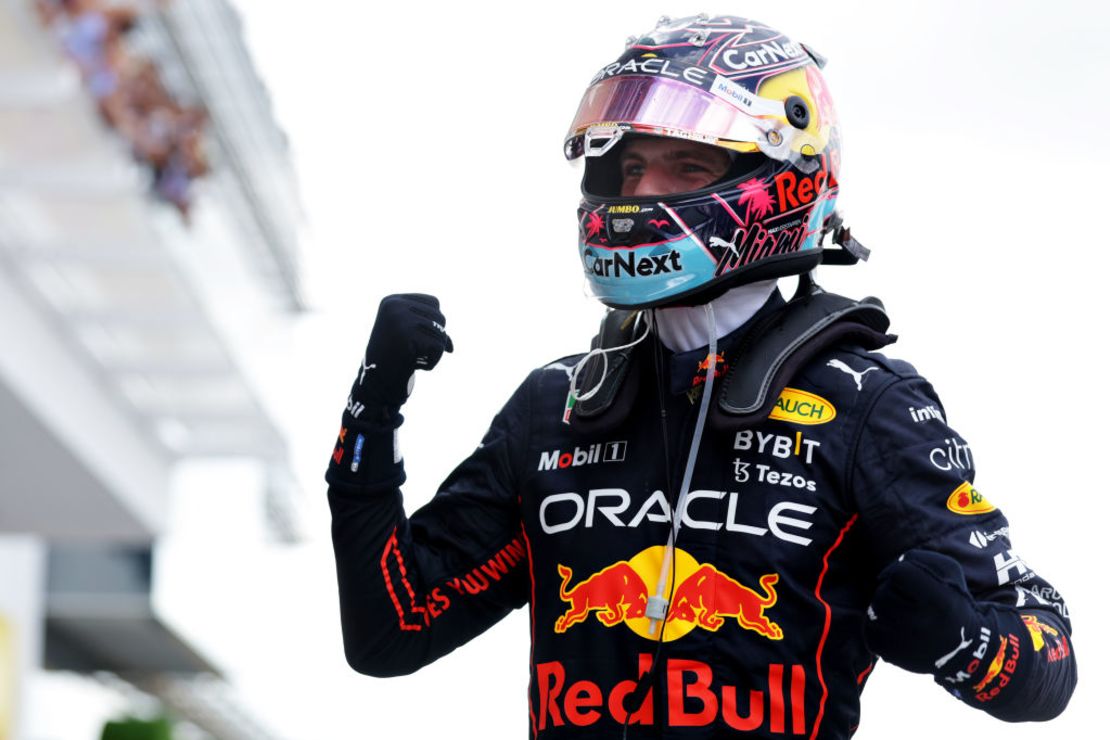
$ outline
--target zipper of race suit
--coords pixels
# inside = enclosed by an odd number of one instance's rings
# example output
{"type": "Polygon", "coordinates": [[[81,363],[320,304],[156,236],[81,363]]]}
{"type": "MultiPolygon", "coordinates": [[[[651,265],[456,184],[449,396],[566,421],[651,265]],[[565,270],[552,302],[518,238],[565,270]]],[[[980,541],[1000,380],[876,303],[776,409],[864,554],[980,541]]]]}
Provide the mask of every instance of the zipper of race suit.
{"type": "MultiPolygon", "coordinates": [[[[663,596],[668,570],[673,574],[674,549],[694,472],[714,383],[717,344],[715,318],[712,303],[708,303],[704,305],[709,332],[709,364],[698,413],[678,497],[671,510],[671,525],[658,580],[656,594],[648,599],[646,614],[650,620],[649,634],[653,634],[657,628],[661,630],[663,622],[666,618],[670,599],[663,596]]],[[[672,578],[672,591],[674,585],[672,578]]]]}
{"type": "MultiPolygon", "coordinates": [[[[677,499],[671,496],[673,482],[671,469],[662,360],[661,343],[656,332],[654,354],[664,457],[664,477],[668,502],[671,510],[671,524],[657,581],[656,593],[647,599],[646,616],[650,619],[649,634],[654,634],[658,630],[655,653],[649,671],[640,677],[630,695],[633,707],[638,708],[646,697],[645,688],[651,685],[659,663],[664,637],[666,620],[676,581],[675,545],[681,526],[681,518],[690,489],[712,393],[716,368],[717,344],[715,315],[711,302],[704,305],[709,333],[709,364],[682,480],[677,499]],[[665,599],[663,595],[669,576],[670,588],[665,599]]],[[[622,738],[626,738],[631,717],[635,710],[626,710],[626,717],[622,727],[622,738]]]]}

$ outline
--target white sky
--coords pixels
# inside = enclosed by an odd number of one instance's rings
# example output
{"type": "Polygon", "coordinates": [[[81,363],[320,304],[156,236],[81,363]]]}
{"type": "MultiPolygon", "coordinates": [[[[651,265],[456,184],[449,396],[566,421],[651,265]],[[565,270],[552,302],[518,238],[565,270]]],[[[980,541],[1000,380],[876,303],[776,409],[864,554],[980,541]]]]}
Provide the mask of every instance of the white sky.
{"type": "MultiPolygon", "coordinates": [[[[395,731],[440,736],[523,737],[526,729],[527,625],[524,611],[414,677],[384,681],[360,677],[343,664],[322,476],[347,391],[381,296],[394,292],[425,291],[440,296],[457,351],[417,384],[402,434],[409,478],[405,491],[410,510],[428,499],[447,472],[472,449],[493,414],[531,367],[587,347],[601,309],[585,296],[575,249],[577,176],[561,158],[563,132],[590,76],[622,50],[625,36],[650,28],[662,12],[676,17],[714,8],[682,2],[384,4],[238,0],[254,54],[293,146],[308,218],[304,260],[312,312],[297,326],[291,350],[267,385],[275,410],[286,423],[309,506],[310,543],[286,550],[266,545],[260,531],[242,531],[255,501],[227,490],[255,490],[252,470],[232,467],[217,490],[183,476],[175,530],[163,549],[161,604],[224,666],[255,713],[286,738],[391,736],[395,731]]],[[[902,339],[889,353],[913,361],[939,390],[953,425],[971,442],[979,468],[978,487],[1010,516],[1017,550],[1066,595],[1074,616],[1081,682],[1069,713],[1052,728],[1004,725],[964,708],[923,678],[881,665],[867,689],[859,738],[1095,736],[1110,647],[1104,636],[1107,604],[1099,544],[1107,508],[1103,372],[1106,177],[1110,24],[1102,3],[934,2],[746,2],[723,8],[770,23],[828,56],[827,78],[840,114],[845,143],[841,203],[856,236],[874,251],[871,263],[857,268],[823,268],[819,279],[834,291],[882,296],[902,339]]]]}

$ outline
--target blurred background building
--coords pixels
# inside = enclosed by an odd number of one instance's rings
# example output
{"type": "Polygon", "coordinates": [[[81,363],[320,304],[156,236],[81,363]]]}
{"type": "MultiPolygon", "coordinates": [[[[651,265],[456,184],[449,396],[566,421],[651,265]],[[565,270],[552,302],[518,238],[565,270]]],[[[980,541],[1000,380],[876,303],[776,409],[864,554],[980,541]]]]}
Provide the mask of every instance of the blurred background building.
{"type": "Polygon", "coordinates": [[[292,542],[298,538],[298,488],[288,463],[287,442],[271,412],[256,344],[278,344],[301,308],[297,248],[301,211],[287,146],[243,40],[238,17],[226,0],[115,2],[111,0],[0,0],[0,582],[0,740],[46,740],[51,713],[81,713],[80,696],[97,693],[96,713],[175,718],[175,737],[268,738],[265,718],[248,716],[218,664],[175,630],[151,598],[160,574],[152,551],[167,526],[172,481],[184,462],[213,458],[242,458],[257,461],[266,530],[273,541],[292,542]]]}

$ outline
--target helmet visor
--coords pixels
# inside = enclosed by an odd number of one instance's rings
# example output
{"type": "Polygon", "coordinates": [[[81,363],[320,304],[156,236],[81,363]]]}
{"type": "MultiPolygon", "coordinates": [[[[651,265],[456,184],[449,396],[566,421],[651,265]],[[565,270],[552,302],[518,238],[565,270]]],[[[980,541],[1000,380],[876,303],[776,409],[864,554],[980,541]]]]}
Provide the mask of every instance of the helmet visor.
{"type": "Polygon", "coordinates": [[[707,89],[675,79],[653,76],[623,75],[600,80],[586,91],[566,138],[565,152],[568,159],[603,154],[609,147],[604,145],[609,139],[616,139],[625,130],[703,141],[707,143],[738,142],[755,145],[740,149],[750,151],[756,148],[779,160],[790,150],[782,145],[789,130],[771,116],[783,116],[783,103],[757,97],[728,79],[718,76],[710,80],[707,89]],[[591,139],[601,139],[603,146],[596,146],[591,139]]]}

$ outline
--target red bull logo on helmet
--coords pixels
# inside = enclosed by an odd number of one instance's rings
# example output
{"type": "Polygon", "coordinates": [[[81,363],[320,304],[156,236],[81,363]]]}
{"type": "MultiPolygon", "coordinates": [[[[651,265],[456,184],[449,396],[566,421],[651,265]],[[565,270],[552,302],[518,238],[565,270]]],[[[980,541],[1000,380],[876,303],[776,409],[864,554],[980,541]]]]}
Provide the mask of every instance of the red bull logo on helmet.
{"type": "MultiPolygon", "coordinates": [[[[710,564],[702,564],[682,549],[674,550],[673,577],[669,572],[662,592],[673,594],[663,631],[663,641],[676,640],[697,628],[716,632],[730,622],[772,640],[782,640],[782,628],[765,614],[778,602],[775,587],[779,580],[778,573],[766,574],[759,578],[758,589],[750,588],[710,564]]],[[[554,631],[560,634],[594,616],[603,626],[612,627],[623,624],[644,639],[657,640],[659,635],[645,614],[648,597],[656,592],[665,547],[655,546],[642,551],[627,561],[619,561],[581,579],[572,585],[574,574],[571,568],[561,564],[557,566],[561,582],[559,596],[567,605],[566,611],[555,620],[554,631]]]]}

